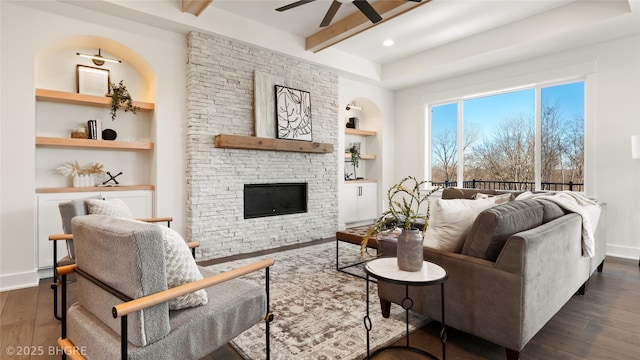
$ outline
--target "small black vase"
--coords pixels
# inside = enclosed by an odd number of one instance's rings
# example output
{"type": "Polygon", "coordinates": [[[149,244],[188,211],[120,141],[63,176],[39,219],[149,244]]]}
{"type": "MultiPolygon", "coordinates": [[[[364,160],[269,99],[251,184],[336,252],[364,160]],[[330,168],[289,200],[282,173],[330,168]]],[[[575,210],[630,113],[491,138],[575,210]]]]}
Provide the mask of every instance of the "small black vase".
{"type": "Polygon", "coordinates": [[[111,129],[104,129],[102,132],[102,139],[105,140],[115,140],[117,137],[117,133],[115,130],[111,129]]]}

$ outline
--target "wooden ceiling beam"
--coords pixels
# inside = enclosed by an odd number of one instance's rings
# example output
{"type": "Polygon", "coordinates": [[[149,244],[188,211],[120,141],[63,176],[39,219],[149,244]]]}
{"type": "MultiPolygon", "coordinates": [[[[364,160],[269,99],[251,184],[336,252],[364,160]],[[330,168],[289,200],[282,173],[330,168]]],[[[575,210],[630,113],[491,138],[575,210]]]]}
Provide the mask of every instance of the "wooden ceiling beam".
{"type": "Polygon", "coordinates": [[[182,0],[182,12],[187,12],[192,14],[198,16],[210,5],[213,0],[182,0]]]}
{"type": "Polygon", "coordinates": [[[415,2],[403,0],[382,0],[370,4],[381,15],[382,20],[374,25],[362,12],[358,11],[311,35],[305,39],[307,51],[318,52],[388,20],[399,15],[431,1],[432,0],[422,0],[422,2],[415,2]]]}

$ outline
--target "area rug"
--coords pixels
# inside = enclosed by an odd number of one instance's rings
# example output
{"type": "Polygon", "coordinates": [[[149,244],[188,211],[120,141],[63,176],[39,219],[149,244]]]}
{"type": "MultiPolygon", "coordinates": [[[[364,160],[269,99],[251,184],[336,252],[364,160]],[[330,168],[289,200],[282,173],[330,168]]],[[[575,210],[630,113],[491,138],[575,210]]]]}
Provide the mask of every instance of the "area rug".
{"type": "MultiPolygon", "coordinates": [[[[366,313],[366,287],[365,280],[339,272],[335,268],[335,242],[331,242],[268,255],[210,266],[217,271],[224,271],[265,258],[274,258],[275,264],[270,270],[270,287],[271,309],[276,318],[271,324],[271,358],[275,360],[288,360],[292,359],[317,360],[339,359],[344,360],[361,359],[366,356],[366,332],[363,319],[366,313]]],[[[400,306],[393,305],[390,318],[382,318],[375,284],[370,282],[370,316],[373,326],[370,335],[371,350],[388,345],[405,336],[405,312],[400,306]]],[[[249,329],[234,339],[231,344],[244,359],[265,359],[265,324],[261,323],[249,329]]],[[[349,263],[358,261],[358,247],[350,244],[341,244],[340,252],[341,262],[349,263]]],[[[426,325],[429,320],[421,315],[410,313],[410,330],[426,325]]],[[[264,285],[264,271],[243,278],[264,285]]]]}

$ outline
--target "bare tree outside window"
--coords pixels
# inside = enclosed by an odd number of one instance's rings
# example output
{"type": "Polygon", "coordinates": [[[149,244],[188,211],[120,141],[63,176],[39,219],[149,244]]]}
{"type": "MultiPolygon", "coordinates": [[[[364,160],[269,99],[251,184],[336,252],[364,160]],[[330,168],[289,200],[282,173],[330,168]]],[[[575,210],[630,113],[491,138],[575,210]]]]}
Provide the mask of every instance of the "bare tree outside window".
{"type": "MultiPolygon", "coordinates": [[[[533,89],[513,92],[462,101],[464,115],[462,133],[462,143],[458,145],[457,102],[432,108],[431,159],[431,180],[435,185],[454,186],[458,173],[458,147],[462,147],[464,163],[463,167],[464,187],[471,188],[533,190],[535,182],[535,122],[534,113],[535,93],[533,89]]],[[[583,191],[584,178],[584,82],[566,84],[541,88],[540,178],[542,190],[566,190],[583,191]]]]}

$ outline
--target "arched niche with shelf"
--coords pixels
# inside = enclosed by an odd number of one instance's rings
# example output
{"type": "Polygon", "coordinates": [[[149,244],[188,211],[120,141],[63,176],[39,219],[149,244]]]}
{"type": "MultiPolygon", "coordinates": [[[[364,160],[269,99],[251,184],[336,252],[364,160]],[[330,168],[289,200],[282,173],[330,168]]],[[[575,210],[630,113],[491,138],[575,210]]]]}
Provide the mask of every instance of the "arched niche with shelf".
{"type": "Polygon", "coordinates": [[[55,171],[64,162],[77,162],[82,166],[93,163],[103,164],[106,171],[124,173],[118,179],[122,185],[152,185],[154,179],[152,173],[154,154],[154,101],[156,90],[156,77],[149,63],[133,50],[116,41],[103,37],[81,35],[62,38],[42,48],[35,59],[36,133],[36,188],[44,191],[57,188],[68,188],[72,182],[55,171]],[[116,83],[123,81],[132,97],[142,109],[135,114],[118,110],[116,120],[111,119],[109,97],[82,95],[78,93],[77,65],[109,70],[109,82],[116,83]],[[103,129],[114,129],[117,134],[116,140],[92,144],[71,138],[71,133],[85,127],[88,120],[100,119],[103,129]],[[99,49],[103,57],[121,59],[121,63],[106,62],[100,66],[93,63],[91,59],[80,57],[75,53],[97,54],[99,49]],[[131,147],[130,143],[136,143],[136,147],[131,147]]]}
{"type": "Polygon", "coordinates": [[[344,140],[345,151],[344,160],[344,169],[345,175],[352,174],[348,181],[345,177],[340,194],[340,217],[347,227],[369,224],[378,216],[377,208],[378,198],[378,182],[381,178],[380,137],[380,133],[383,117],[381,110],[374,102],[367,98],[359,97],[349,100],[350,109],[344,108],[343,116],[344,140]],[[351,162],[351,155],[347,150],[355,143],[359,143],[361,159],[355,171],[357,179],[353,176],[354,168],[351,162]],[[350,128],[346,125],[353,116],[358,119],[354,122],[355,128],[350,128]]]}
{"type": "Polygon", "coordinates": [[[345,156],[345,174],[353,173],[353,167],[350,162],[351,155],[346,151],[354,143],[360,143],[361,160],[356,171],[357,177],[366,180],[377,181],[381,173],[380,161],[378,156],[380,149],[379,133],[383,118],[382,112],[374,102],[366,98],[359,97],[352,99],[349,103],[356,105],[348,110],[344,109],[345,156]],[[347,128],[347,124],[352,117],[358,118],[355,122],[355,128],[347,128]]]}
{"type": "MultiPolygon", "coordinates": [[[[40,270],[50,267],[53,261],[48,235],[61,232],[58,206],[60,202],[93,196],[118,197],[128,205],[135,217],[152,217],[154,209],[155,131],[155,111],[156,77],[149,63],[133,50],[111,39],[93,36],[70,36],[58,40],[42,48],[35,57],[35,70],[34,99],[36,108],[34,141],[36,172],[35,191],[37,206],[37,265],[40,270]],[[77,94],[77,65],[81,65],[109,70],[109,81],[113,83],[123,81],[136,104],[142,108],[136,113],[118,111],[115,121],[110,120],[110,99],[106,96],[77,94]],[[114,175],[123,172],[117,179],[120,184],[116,187],[100,187],[96,186],[72,187],[72,178],[60,174],[55,170],[64,163],[77,161],[82,168],[94,163],[104,164],[104,170],[114,175]],[[113,129],[118,133],[115,141],[71,138],[71,133],[86,125],[87,120],[101,119],[103,129],[113,129]],[[99,49],[103,57],[121,59],[121,63],[105,63],[101,66],[94,64],[91,59],[80,57],[75,53],[97,54],[99,49]]],[[[63,242],[58,243],[58,257],[66,253],[63,242]]],[[[110,177],[95,180],[96,185],[110,177]]]]}

